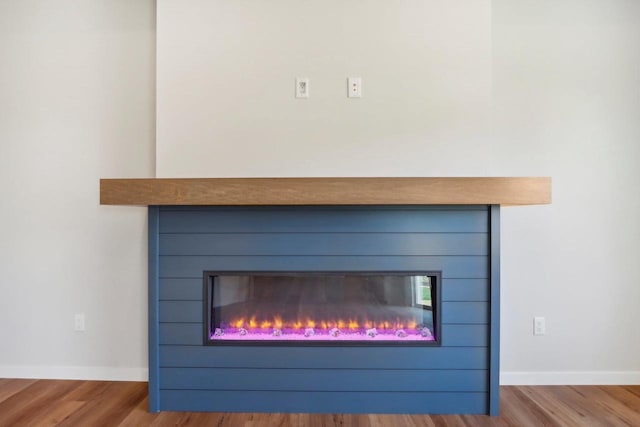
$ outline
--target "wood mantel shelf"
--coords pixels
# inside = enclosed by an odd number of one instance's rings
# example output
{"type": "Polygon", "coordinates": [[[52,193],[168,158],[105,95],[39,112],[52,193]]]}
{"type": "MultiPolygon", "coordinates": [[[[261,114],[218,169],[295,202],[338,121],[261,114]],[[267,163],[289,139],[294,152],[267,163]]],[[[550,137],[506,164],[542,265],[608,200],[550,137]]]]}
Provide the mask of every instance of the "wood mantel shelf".
{"type": "Polygon", "coordinates": [[[529,205],[551,204],[551,177],[451,177],[447,178],[256,178],[104,179],[100,179],[100,203],[104,205],[136,205],[140,206],[159,205],[378,205],[529,205]]]}

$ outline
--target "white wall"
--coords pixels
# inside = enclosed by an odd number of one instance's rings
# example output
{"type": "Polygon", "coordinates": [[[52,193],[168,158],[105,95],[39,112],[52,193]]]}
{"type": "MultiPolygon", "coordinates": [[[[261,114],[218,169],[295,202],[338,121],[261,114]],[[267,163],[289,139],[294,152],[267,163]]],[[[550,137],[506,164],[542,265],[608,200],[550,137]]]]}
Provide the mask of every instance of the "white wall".
{"type": "Polygon", "coordinates": [[[158,0],[157,171],[158,177],[355,176],[475,175],[488,173],[489,154],[485,149],[490,129],[491,71],[491,0],[459,0],[452,2],[437,0],[330,0],[316,1],[284,0],[264,1],[258,0],[158,0]],[[360,76],[363,80],[363,99],[347,99],[347,76],[360,76]],[[295,77],[310,77],[310,99],[294,99],[295,77]]]}
{"type": "MultiPolygon", "coordinates": [[[[637,77],[640,73],[640,4],[633,0],[593,0],[395,1],[310,1],[240,2],[159,0],[158,61],[158,176],[322,176],[549,175],[554,177],[554,205],[503,210],[503,366],[505,382],[640,382],[640,334],[638,309],[640,274],[640,199],[635,195],[640,181],[640,96],[637,77]],[[364,98],[346,100],[346,76],[356,74],[364,78],[364,98]],[[300,75],[311,77],[311,99],[293,99],[293,80],[300,75]],[[531,336],[533,315],[546,315],[548,330],[545,337],[531,336]],[[351,25],[351,16],[363,17],[351,25]]],[[[144,209],[98,206],[98,178],[154,176],[154,1],[73,0],[0,1],[0,348],[0,376],[17,376],[144,379],[146,366],[146,217],[144,209]],[[87,314],[87,332],[73,333],[73,313],[87,314]]]]}
{"type": "Polygon", "coordinates": [[[504,383],[640,383],[640,316],[636,306],[640,298],[640,225],[640,204],[636,188],[640,182],[640,140],[638,76],[640,72],[640,2],[583,0],[405,1],[400,0],[303,2],[295,0],[190,1],[158,0],[157,176],[437,176],[442,175],[553,176],[555,201],[549,206],[504,209],[503,266],[502,366],[504,383]],[[347,100],[345,81],[350,74],[364,78],[364,98],[347,100]],[[311,77],[311,99],[297,100],[293,98],[295,76],[311,77]],[[544,337],[532,337],[532,316],[546,316],[548,332],[544,337]]]}
{"type": "Polygon", "coordinates": [[[553,177],[553,205],[547,207],[504,209],[502,273],[503,271],[502,362],[504,382],[569,383],[573,382],[640,383],[640,213],[640,23],[640,2],[629,0],[602,1],[596,0],[529,1],[495,0],[493,4],[493,55],[495,160],[490,173],[498,175],[548,175],[553,177]],[[533,315],[546,316],[548,334],[542,338],[531,336],[533,315]]]}
{"type": "Polygon", "coordinates": [[[154,175],[155,9],[154,1],[102,0],[83,1],[59,0],[7,0],[0,4],[0,377],[120,378],[145,379],[147,366],[146,295],[146,210],[137,208],[99,206],[99,177],[148,177],[154,175]],[[86,314],[86,333],[73,332],[73,313],[86,314]]]}

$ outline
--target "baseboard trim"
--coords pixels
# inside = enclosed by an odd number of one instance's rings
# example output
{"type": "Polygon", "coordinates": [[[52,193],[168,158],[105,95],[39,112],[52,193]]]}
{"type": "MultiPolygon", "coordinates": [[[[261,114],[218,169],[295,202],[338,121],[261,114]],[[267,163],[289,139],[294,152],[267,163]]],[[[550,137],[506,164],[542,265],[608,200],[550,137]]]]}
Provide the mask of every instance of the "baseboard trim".
{"type": "Polygon", "coordinates": [[[134,381],[143,382],[148,380],[148,368],[125,368],[86,366],[59,366],[37,365],[0,365],[0,378],[50,379],[89,380],[116,381],[134,381]]]}
{"type": "Polygon", "coordinates": [[[554,371],[550,372],[501,372],[500,381],[500,385],[640,385],[640,371],[554,371]]]}
{"type": "MultiPolygon", "coordinates": [[[[11,365],[0,365],[0,378],[58,379],[117,381],[136,381],[141,382],[148,381],[148,368],[140,368],[89,367],[81,366],[11,365]]],[[[559,371],[539,372],[500,372],[500,385],[640,385],[640,371],[559,371]]]]}

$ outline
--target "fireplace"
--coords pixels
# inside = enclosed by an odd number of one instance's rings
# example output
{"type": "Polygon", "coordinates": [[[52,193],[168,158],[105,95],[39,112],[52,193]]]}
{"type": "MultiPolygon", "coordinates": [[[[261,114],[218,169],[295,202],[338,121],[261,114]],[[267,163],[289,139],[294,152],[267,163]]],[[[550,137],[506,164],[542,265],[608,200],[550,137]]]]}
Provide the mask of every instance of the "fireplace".
{"type": "Polygon", "coordinates": [[[187,411],[363,413],[499,414],[500,205],[547,204],[552,200],[550,178],[257,178],[253,179],[165,179],[101,180],[101,204],[148,205],[149,215],[149,410],[187,411]]]}
{"type": "Polygon", "coordinates": [[[497,370],[491,365],[497,356],[497,311],[491,308],[498,292],[496,271],[499,207],[483,206],[269,206],[261,207],[171,206],[150,208],[150,315],[156,316],[150,339],[151,360],[150,397],[152,410],[276,412],[419,413],[488,413],[497,398],[497,370]]]}
{"type": "Polygon", "coordinates": [[[287,273],[253,272],[249,274],[222,272],[204,272],[204,330],[205,344],[250,345],[440,345],[439,298],[440,272],[381,272],[287,273]]]}

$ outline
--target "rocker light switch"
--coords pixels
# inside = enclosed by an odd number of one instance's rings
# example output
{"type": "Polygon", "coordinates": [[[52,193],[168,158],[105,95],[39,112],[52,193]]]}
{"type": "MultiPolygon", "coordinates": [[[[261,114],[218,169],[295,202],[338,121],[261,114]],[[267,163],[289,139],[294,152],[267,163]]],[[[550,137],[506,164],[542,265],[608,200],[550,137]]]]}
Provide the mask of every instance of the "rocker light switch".
{"type": "Polygon", "coordinates": [[[296,78],[295,97],[298,98],[309,98],[309,78],[296,78]]]}

